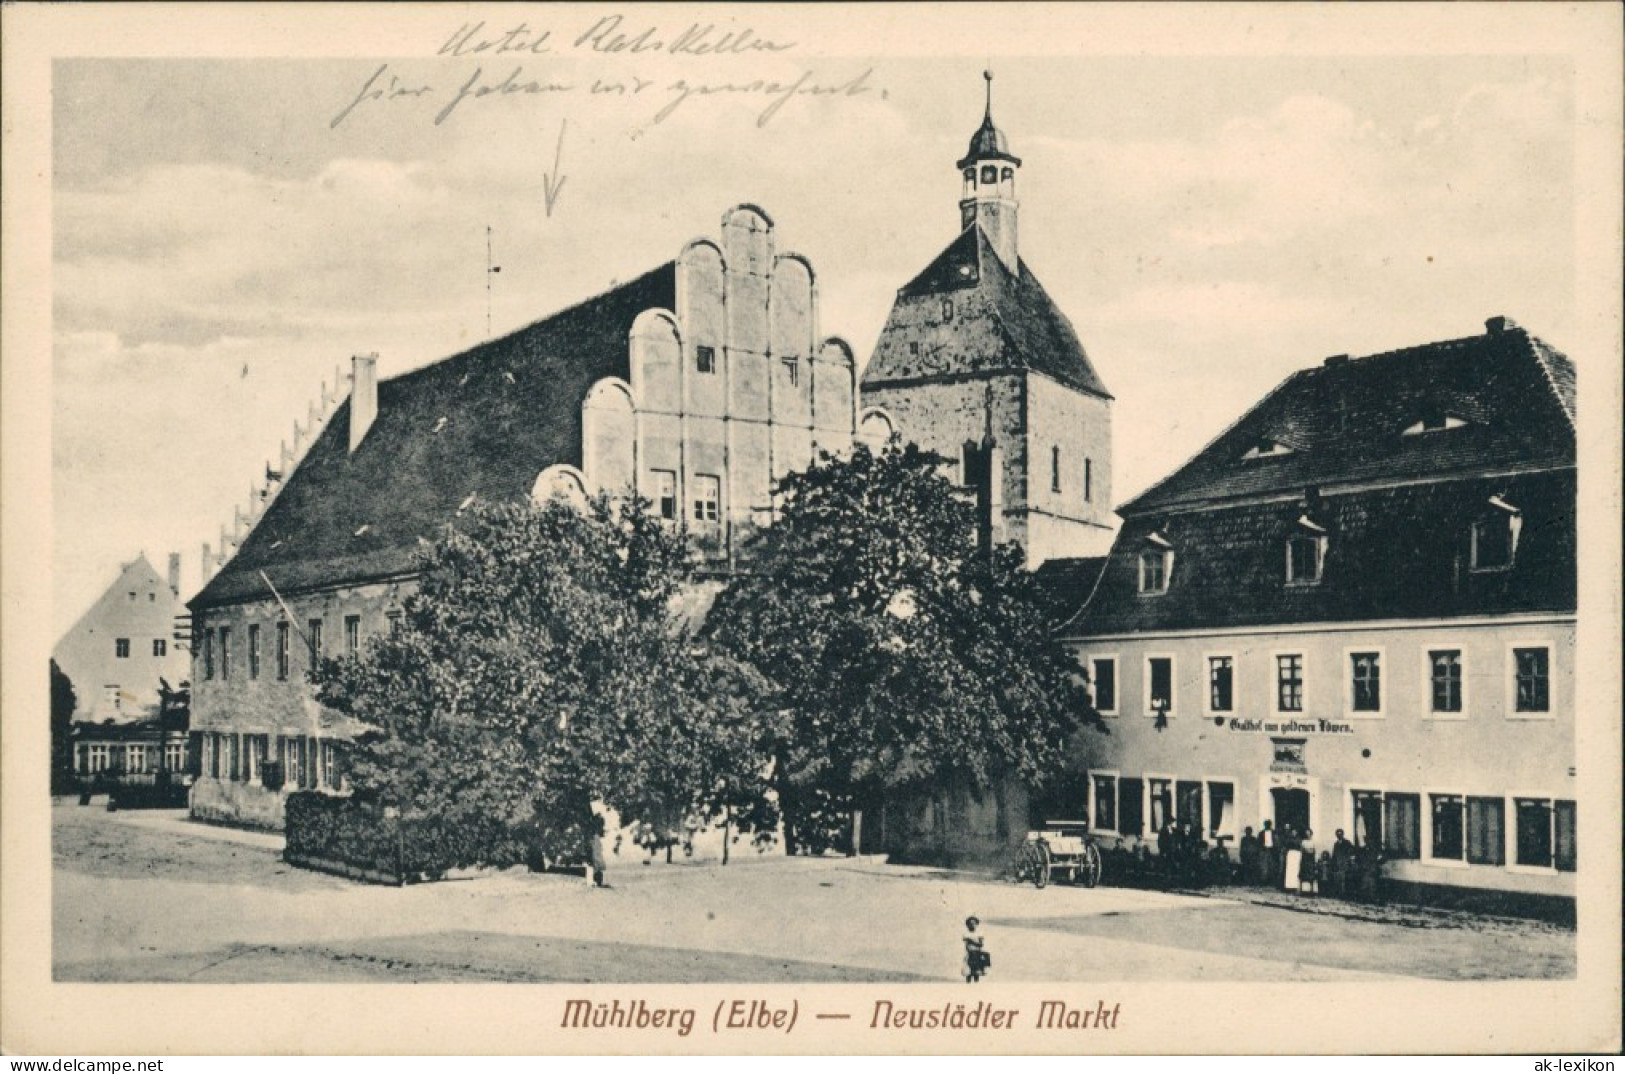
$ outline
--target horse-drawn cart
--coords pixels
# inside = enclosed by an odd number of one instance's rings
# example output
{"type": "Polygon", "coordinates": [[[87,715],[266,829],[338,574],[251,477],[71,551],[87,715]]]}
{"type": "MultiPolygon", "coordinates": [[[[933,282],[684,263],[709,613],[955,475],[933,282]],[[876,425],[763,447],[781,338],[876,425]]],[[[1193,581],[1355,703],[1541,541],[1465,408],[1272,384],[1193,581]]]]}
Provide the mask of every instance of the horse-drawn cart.
{"type": "Polygon", "coordinates": [[[1031,882],[1041,889],[1052,880],[1065,880],[1073,884],[1092,888],[1098,884],[1101,877],[1101,854],[1089,836],[1087,821],[1055,821],[1046,821],[1046,829],[1029,832],[1016,850],[1011,863],[1010,873],[1015,882],[1031,882]]]}

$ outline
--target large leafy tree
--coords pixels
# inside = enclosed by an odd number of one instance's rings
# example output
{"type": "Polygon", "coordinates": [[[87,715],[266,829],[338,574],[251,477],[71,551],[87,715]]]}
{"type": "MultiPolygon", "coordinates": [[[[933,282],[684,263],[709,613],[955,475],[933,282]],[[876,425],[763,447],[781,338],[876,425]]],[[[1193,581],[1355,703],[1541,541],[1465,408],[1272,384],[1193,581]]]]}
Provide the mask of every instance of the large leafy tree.
{"type": "Polygon", "coordinates": [[[349,775],[359,795],[433,821],[457,842],[454,865],[509,864],[545,852],[576,855],[594,822],[594,804],[613,808],[625,823],[642,821],[668,832],[690,817],[707,822],[722,814],[771,822],[760,814],[767,768],[754,715],[762,684],[748,664],[706,652],[673,605],[691,577],[684,537],[653,518],[640,500],[598,498],[584,507],[556,499],[544,505],[504,504],[476,508],[423,555],[421,587],[407,603],[400,630],[369,641],[357,657],[325,662],[315,676],[321,702],[365,724],[350,757],[349,775]]]}
{"type": "Polygon", "coordinates": [[[1039,784],[1063,762],[1067,741],[1082,722],[1102,726],[1087,697],[1082,670],[1053,636],[1051,617],[1018,548],[979,546],[973,512],[941,475],[942,458],[895,442],[876,455],[860,445],[849,459],[828,457],[781,483],[781,518],[762,536],[750,571],[736,578],[713,617],[715,638],[726,650],[758,667],[773,683],[771,736],[777,786],[789,820],[810,829],[893,792],[955,782],[983,791],[1005,776],[1039,784]]]}

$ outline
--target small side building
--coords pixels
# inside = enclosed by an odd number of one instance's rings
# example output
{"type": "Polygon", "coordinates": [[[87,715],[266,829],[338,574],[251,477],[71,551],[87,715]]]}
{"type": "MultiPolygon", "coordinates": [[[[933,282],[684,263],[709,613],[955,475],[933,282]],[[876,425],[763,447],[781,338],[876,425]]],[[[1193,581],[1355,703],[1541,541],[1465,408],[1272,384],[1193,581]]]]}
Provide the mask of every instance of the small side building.
{"type": "Polygon", "coordinates": [[[1541,900],[1573,900],[1576,883],[1575,724],[1576,520],[1575,374],[1567,356],[1499,316],[1480,334],[1361,358],[1338,356],[1292,375],[1185,465],[1119,510],[1124,522],[1093,595],[1063,632],[1091,675],[1096,705],[1109,719],[1105,758],[1088,767],[1085,792],[1095,833],[1112,840],[1152,840],[1166,823],[1185,824],[1233,849],[1247,828],[1291,826],[1324,852],[1340,830],[1354,844],[1381,851],[1386,879],[1422,895],[1443,887],[1541,900]]]}
{"type": "Polygon", "coordinates": [[[185,612],[180,600],[180,555],[170,554],[167,577],[159,574],[144,553],[121,566],[117,578],[58,641],[51,656],[74,686],[76,701],[74,720],[91,723],[138,720],[154,713],[158,708],[160,678],[177,687],[189,674],[189,657],[174,638],[177,616],[185,612]]]}

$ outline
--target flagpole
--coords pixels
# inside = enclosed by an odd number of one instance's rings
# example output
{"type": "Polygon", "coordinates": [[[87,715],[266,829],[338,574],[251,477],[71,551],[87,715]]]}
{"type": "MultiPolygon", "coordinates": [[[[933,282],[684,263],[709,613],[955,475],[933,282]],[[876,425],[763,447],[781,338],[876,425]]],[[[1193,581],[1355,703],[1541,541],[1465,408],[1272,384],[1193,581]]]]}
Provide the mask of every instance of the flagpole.
{"type": "MultiPolygon", "coordinates": [[[[300,636],[312,658],[313,667],[316,654],[312,646],[310,637],[299,626],[296,618],[264,570],[257,572],[269,589],[295,632],[300,636]]],[[[311,769],[316,777],[315,781],[319,789],[322,775],[320,761],[321,739],[318,709],[311,714],[312,736],[315,747],[315,755],[311,762],[311,769]]]]}

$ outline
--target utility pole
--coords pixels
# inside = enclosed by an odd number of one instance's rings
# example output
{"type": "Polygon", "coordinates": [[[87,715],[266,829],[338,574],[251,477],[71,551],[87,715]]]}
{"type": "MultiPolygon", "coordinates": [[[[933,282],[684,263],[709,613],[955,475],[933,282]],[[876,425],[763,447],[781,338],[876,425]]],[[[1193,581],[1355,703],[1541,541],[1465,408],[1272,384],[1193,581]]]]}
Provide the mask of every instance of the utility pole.
{"type": "Polygon", "coordinates": [[[501,267],[493,264],[492,247],[492,229],[488,224],[486,228],[487,250],[487,261],[485,278],[487,303],[487,339],[491,339],[492,331],[492,278],[494,274],[500,273],[501,267]]]}

